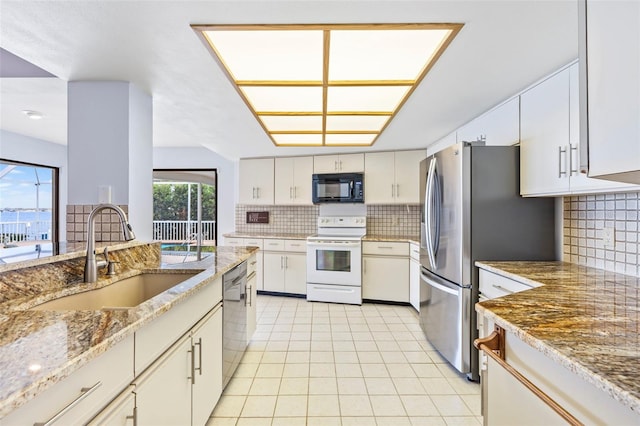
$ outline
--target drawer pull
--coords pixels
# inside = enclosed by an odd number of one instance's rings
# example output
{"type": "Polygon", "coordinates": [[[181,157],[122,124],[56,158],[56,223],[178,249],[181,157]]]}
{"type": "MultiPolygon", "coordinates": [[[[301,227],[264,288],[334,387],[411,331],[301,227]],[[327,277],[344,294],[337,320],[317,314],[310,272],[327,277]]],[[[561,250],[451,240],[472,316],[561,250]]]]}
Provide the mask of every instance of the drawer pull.
{"type": "Polygon", "coordinates": [[[505,292],[509,294],[513,294],[517,292],[508,289],[502,286],[494,284],[492,284],[492,288],[493,287],[497,289],[505,292]]]}
{"type": "Polygon", "coordinates": [[[34,423],[34,426],[47,426],[51,425],[62,417],[68,412],[102,385],[101,381],[99,381],[91,387],[85,387],[81,388],[81,394],[74,400],[57,413],[46,422],[42,422],[34,423]]]}
{"type": "Polygon", "coordinates": [[[490,336],[474,340],[474,346],[478,349],[484,352],[511,375],[516,379],[551,409],[553,410],[572,426],[580,426],[584,424],[571,414],[514,368],[505,361],[505,354],[504,350],[505,344],[505,331],[501,327],[497,326],[490,336]]]}
{"type": "Polygon", "coordinates": [[[393,249],[393,247],[391,246],[378,246],[379,249],[393,249]]]}

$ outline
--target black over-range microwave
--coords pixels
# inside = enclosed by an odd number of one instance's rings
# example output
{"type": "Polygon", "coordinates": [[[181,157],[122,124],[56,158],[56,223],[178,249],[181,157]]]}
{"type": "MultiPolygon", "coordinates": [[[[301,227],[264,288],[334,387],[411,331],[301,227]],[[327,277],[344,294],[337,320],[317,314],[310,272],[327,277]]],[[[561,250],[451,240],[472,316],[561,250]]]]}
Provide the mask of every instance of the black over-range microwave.
{"type": "Polygon", "coordinates": [[[323,203],[364,203],[364,196],[363,173],[339,173],[337,174],[313,174],[312,179],[312,200],[314,204],[323,203]]]}

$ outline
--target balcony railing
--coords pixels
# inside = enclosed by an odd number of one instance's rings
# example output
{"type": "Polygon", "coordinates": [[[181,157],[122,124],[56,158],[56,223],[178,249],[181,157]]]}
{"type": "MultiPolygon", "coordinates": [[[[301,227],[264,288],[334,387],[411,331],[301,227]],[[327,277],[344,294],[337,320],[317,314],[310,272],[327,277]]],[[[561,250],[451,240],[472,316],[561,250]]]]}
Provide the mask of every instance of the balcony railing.
{"type": "Polygon", "coordinates": [[[51,220],[46,221],[22,221],[0,222],[0,244],[8,244],[26,241],[45,241],[50,239],[51,227],[51,220]]]}
{"type": "MultiPolygon", "coordinates": [[[[165,242],[177,242],[182,243],[186,241],[195,240],[194,235],[197,235],[197,222],[192,221],[153,220],[153,232],[154,240],[165,242]]],[[[216,221],[202,221],[202,240],[208,242],[215,242],[215,235],[216,221]]]]}

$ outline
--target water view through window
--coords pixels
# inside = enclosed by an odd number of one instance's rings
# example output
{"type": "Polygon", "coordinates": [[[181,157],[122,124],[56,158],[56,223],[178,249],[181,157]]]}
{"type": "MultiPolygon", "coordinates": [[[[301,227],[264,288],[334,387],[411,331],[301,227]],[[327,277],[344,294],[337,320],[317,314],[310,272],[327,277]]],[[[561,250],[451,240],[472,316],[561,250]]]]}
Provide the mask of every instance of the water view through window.
{"type": "Polygon", "coordinates": [[[57,229],[55,216],[57,169],[43,166],[0,160],[0,264],[14,262],[52,255],[54,245],[57,241],[57,229]]]}

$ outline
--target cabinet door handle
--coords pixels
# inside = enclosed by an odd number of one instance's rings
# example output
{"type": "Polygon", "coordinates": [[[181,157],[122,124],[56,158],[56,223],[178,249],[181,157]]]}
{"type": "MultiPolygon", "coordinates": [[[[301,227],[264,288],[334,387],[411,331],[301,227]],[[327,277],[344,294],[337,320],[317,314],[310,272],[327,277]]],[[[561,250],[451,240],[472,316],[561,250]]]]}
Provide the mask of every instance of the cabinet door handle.
{"type": "Polygon", "coordinates": [[[293,199],[293,189],[294,188],[290,187],[290,199],[293,199]]]}
{"type": "Polygon", "coordinates": [[[512,294],[516,292],[511,290],[510,290],[502,286],[494,284],[492,284],[492,288],[493,287],[497,289],[505,292],[509,294],[512,294]]]}
{"type": "Polygon", "coordinates": [[[257,187],[256,189],[257,197],[255,198],[259,199],[260,197],[260,187],[257,187]]]}
{"type": "Polygon", "coordinates": [[[192,385],[196,384],[195,383],[195,349],[194,345],[191,345],[191,349],[187,351],[190,355],[191,363],[191,376],[186,378],[190,380],[192,385]]]}
{"type": "Polygon", "coordinates": [[[363,259],[363,273],[366,274],[366,263],[367,265],[366,259],[363,259]]]}
{"type": "Polygon", "coordinates": [[[569,172],[571,176],[573,176],[575,172],[576,176],[579,172],[577,165],[578,161],[577,160],[578,148],[577,144],[570,144],[569,147],[570,147],[569,158],[569,172]],[[573,160],[574,156],[574,152],[576,156],[576,161],[573,160]],[[575,164],[576,164],[576,168],[574,170],[574,162],[575,164]]]}
{"type": "Polygon", "coordinates": [[[339,164],[339,170],[342,171],[342,162],[340,159],[339,164]]]}
{"type": "Polygon", "coordinates": [[[133,424],[133,426],[137,426],[138,424],[137,407],[134,407],[133,410],[133,415],[131,416],[126,416],[125,420],[132,420],[133,424]]]}
{"type": "Polygon", "coordinates": [[[288,256],[286,256],[284,257],[285,261],[285,269],[288,269],[288,256]]]}
{"type": "Polygon", "coordinates": [[[194,347],[198,345],[198,354],[199,364],[198,368],[194,367],[194,376],[195,374],[195,370],[199,371],[199,375],[202,375],[202,366],[203,362],[202,355],[202,338],[199,338],[198,342],[194,343],[194,347]]]}
{"type": "Polygon", "coordinates": [[[558,159],[559,157],[558,167],[559,173],[558,178],[562,178],[564,174],[566,177],[567,173],[566,168],[563,172],[563,163],[566,163],[566,161],[563,161],[563,154],[565,154],[566,156],[567,151],[566,147],[560,146],[559,145],[558,159]]]}
{"type": "MultiPolygon", "coordinates": [[[[252,305],[252,296],[251,291],[252,293],[252,287],[253,286],[249,285],[246,290],[246,299],[244,300],[248,300],[248,306],[251,307],[252,305]]],[[[246,303],[245,304],[246,306],[246,303]]]]}
{"type": "Polygon", "coordinates": [[[281,269],[284,269],[284,256],[281,256],[281,269]]]}
{"type": "Polygon", "coordinates": [[[298,187],[294,186],[294,199],[297,199],[297,188],[298,187]]]}
{"type": "Polygon", "coordinates": [[[396,188],[395,195],[396,197],[400,197],[399,188],[399,184],[396,184],[396,188]]]}
{"type": "Polygon", "coordinates": [[[253,187],[252,190],[252,199],[255,199],[256,198],[255,189],[257,188],[253,187]]]}
{"type": "Polygon", "coordinates": [[[47,426],[51,425],[62,417],[93,392],[103,384],[99,381],[90,387],[85,387],[81,388],[81,394],[69,404],[63,408],[51,418],[45,422],[40,422],[34,423],[34,426],[47,426]]]}
{"type": "Polygon", "coordinates": [[[393,247],[391,246],[378,246],[379,249],[393,249],[393,247]]]}
{"type": "Polygon", "coordinates": [[[336,159],[334,162],[334,171],[338,171],[338,162],[336,159]]]}
{"type": "Polygon", "coordinates": [[[395,185],[393,184],[391,184],[392,189],[391,194],[392,198],[396,197],[395,196],[395,185]]]}

